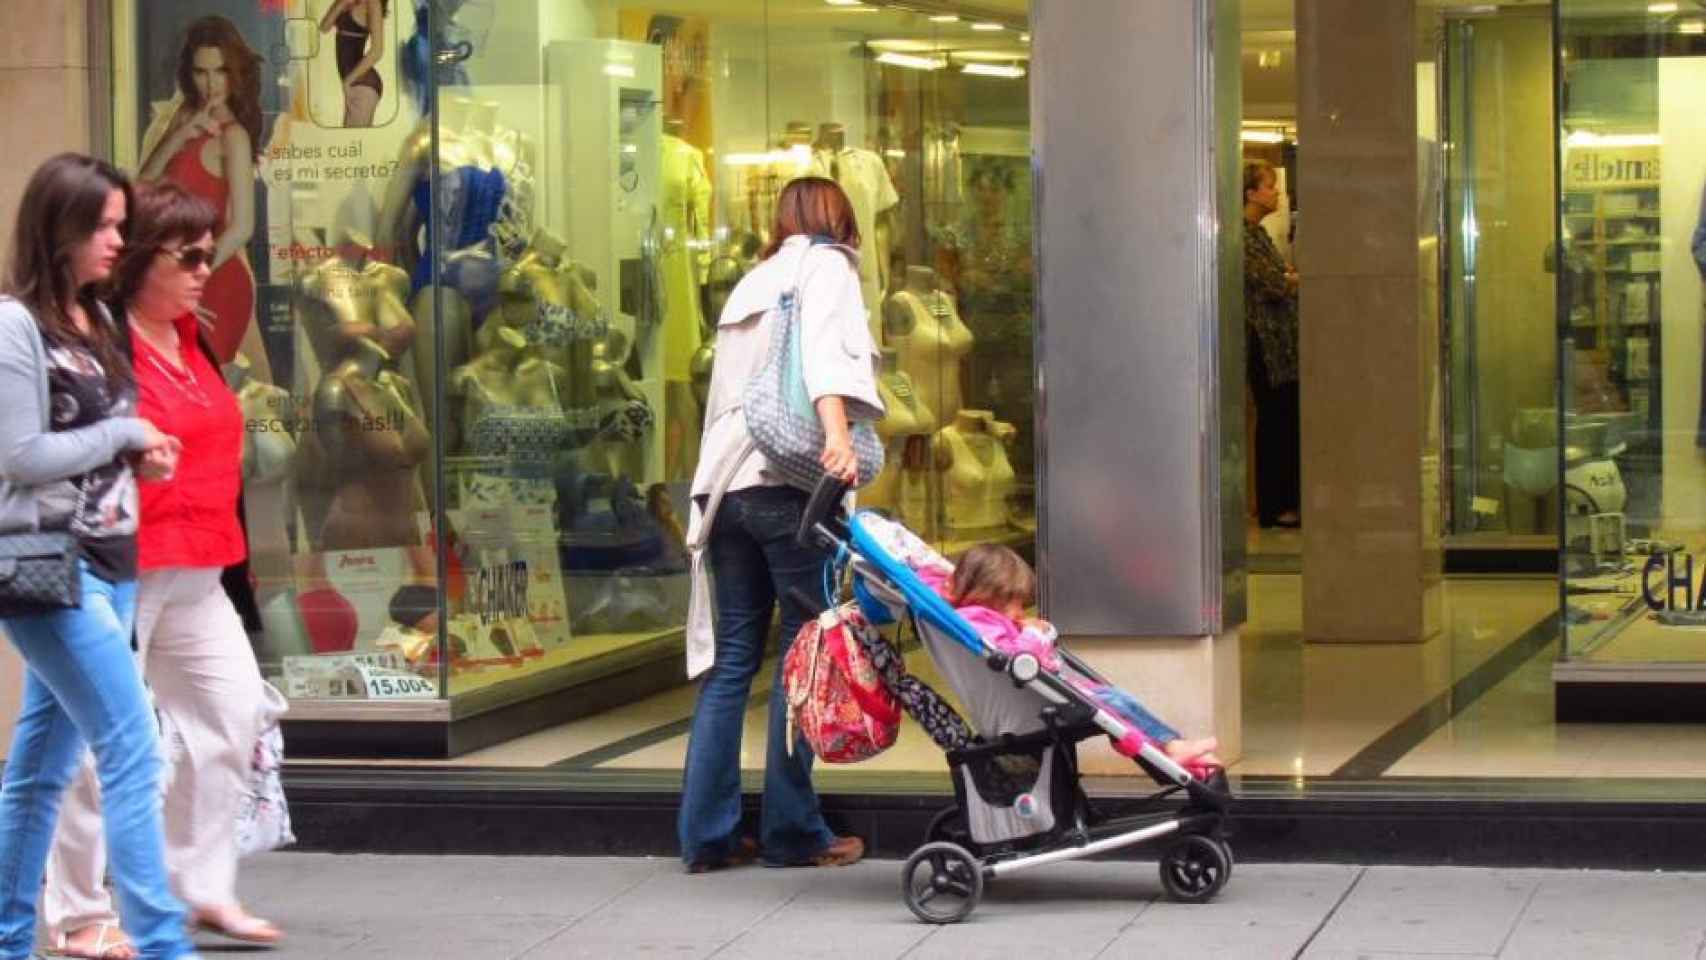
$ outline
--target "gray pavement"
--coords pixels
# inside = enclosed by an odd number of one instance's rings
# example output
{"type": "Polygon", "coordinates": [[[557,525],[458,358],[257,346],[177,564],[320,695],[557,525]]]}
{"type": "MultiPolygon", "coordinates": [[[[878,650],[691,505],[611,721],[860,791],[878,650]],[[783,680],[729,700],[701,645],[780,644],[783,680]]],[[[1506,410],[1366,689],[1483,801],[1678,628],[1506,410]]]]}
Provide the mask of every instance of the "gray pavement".
{"type": "MultiPolygon", "coordinates": [[[[672,860],[503,857],[390,857],[279,853],[247,862],[242,880],[245,901],[286,928],[291,938],[271,958],[529,958],[847,958],[859,960],[989,957],[1060,958],[1308,958],[1312,960],[1478,957],[1604,960],[1611,958],[1701,958],[1706,955],[1706,873],[1677,874],[1379,866],[1239,864],[1225,892],[1212,904],[1189,906],[1164,901],[1152,862],[1067,863],[993,882],[978,910],[962,925],[935,928],[915,922],[899,896],[899,862],[877,861],[839,869],[770,870],[754,867],[687,877],[672,860]]],[[[249,951],[203,937],[208,958],[249,951]]]]}

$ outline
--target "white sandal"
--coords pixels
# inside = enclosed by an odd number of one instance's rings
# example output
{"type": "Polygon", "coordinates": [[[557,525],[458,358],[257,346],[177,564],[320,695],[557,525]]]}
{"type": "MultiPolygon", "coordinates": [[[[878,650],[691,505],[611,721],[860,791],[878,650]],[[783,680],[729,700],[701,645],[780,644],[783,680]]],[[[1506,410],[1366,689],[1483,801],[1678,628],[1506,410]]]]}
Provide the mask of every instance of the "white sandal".
{"type": "Polygon", "coordinates": [[[46,956],[79,958],[83,960],[135,960],[139,955],[135,947],[118,924],[113,922],[101,922],[88,927],[83,927],[69,934],[62,931],[56,935],[54,948],[43,951],[46,956]],[[74,950],[69,945],[72,935],[94,928],[98,933],[92,948],[74,950]]]}

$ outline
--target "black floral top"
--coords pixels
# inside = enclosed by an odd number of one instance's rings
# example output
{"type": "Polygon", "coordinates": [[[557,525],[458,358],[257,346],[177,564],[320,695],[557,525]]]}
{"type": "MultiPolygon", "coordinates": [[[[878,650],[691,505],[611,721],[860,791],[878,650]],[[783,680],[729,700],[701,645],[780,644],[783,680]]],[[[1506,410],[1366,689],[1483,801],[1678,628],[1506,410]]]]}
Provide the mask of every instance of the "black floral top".
{"type": "Polygon", "coordinates": [[[1297,297],[1286,281],[1287,265],[1264,228],[1245,219],[1244,263],[1246,326],[1250,339],[1249,350],[1259,350],[1269,385],[1275,387],[1297,381],[1299,377],[1298,348],[1299,335],[1297,297]]]}

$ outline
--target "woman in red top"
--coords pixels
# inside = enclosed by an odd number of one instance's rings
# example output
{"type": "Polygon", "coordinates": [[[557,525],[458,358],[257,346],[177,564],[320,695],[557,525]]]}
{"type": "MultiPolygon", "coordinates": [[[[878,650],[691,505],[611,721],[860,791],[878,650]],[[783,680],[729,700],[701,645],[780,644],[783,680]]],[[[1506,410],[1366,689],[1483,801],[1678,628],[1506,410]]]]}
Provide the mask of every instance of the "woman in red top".
{"type": "MultiPolygon", "coordinates": [[[[114,272],[114,294],[126,320],[140,414],[181,440],[183,448],[174,473],[162,481],[140,484],[139,577],[136,631],[139,660],[157,706],[180,738],[164,805],[168,861],[175,890],[190,907],[196,925],[246,942],[273,943],[282,936],[275,926],[244,911],[235,894],[238,806],[268,707],[263,680],[240,618],[221,585],[221,570],[244,559],[246,546],[238,515],[244,415],[213,360],[196,312],[215,255],[213,206],[178,185],[164,181],[140,189],[132,215],[132,235],[114,272]]],[[[61,955],[125,960],[135,953],[114,930],[115,914],[101,881],[104,866],[99,809],[87,771],[66,797],[47,877],[44,914],[61,955]]]]}

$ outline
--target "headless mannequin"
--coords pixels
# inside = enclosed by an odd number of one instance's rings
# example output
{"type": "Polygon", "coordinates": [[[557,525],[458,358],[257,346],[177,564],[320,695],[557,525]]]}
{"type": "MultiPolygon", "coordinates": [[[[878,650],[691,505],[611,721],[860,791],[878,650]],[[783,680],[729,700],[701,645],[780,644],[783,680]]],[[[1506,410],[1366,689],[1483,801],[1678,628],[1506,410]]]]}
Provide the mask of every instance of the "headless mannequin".
{"type": "Polygon", "coordinates": [[[327,370],[313,396],[312,423],[314,431],[304,457],[304,510],[320,551],[330,551],[419,545],[423,540],[415,516],[426,504],[417,467],[431,455],[432,440],[420,417],[420,401],[408,379],[391,369],[391,356],[376,341],[362,337],[348,355],[327,370]]]}
{"type": "Polygon", "coordinates": [[[596,395],[593,372],[595,349],[609,327],[604,309],[595,296],[591,285],[596,279],[590,270],[567,259],[565,241],[547,228],[536,229],[526,249],[501,276],[498,285],[498,307],[475,340],[480,353],[501,345],[496,341],[503,329],[520,333],[528,356],[551,365],[547,368],[558,378],[556,402],[581,430],[589,430],[594,422],[596,395]]]}
{"type": "Polygon", "coordinates": [[[739,259],[726,253],[712,261],[707,270],[706,283],[702,290],[704,326],[701,345],[694,355],[690,368],[692,387],[697,403],[702,410],[708,399],[709,386],[715,358],[715,341],[716,331],[723,309],[735,287],[747,271],[739,259]]]}
{"type": "Polygon", "coordinates": [[[871,151],[848,147],[845,124],[827,121],[819,125],[813,145],[813,158],[809,173],[834,179],[844,188],[853,204],[859,228],[866,241],[860,264],[861,284],[873,336],[877,338],[883,300],[891,284],[889,269],[889,219],[899,200],[882,159],[871,151]]]}
{"type": "Polygon", "coordinates": [[[451,97],[442,102],[439,128],[440,172],[464,185],[464,168],[471,168],[483,190],[475,209],[462,211],[463,224],[434,226],[446,231],[456,249],[443,251],[437,274],[441,291],[425,280],[433,273],[423,260],[426,213],[420,207],[417,187],[427,176],[432,156],[431,119],[426,117],[400,148],[398,169],[389,182],[379,218],[379,242],[391,251],[391,262],[414,272],[415,293],[409,305],[419,332],[414,353],[416,382],[430,385],[437,371],[465,365],[472,350],[473,331],[493,307],[498,273],[502,270],[501,251],[492,238],[526,236],[531,215],[532,173],[536,151],[528,139],[499,125],[497,102],[451,97]],[[497,192],[491,170],[502,176],[502,192],[497,192]],[[472,229],[488,218],[493,221],[489,230],[472,229]],[[435,310],[435,297],[442,292],[443,311],[435,310]],[[470,235],[456,235],[458,226],[469,226],[470,235]],[[436,356],[442,341],[443,357],[436,356]]]}
{"type": "Polygon", "coordinates": [[[950,297],[936,288],[935,273],[930,267],[908,266],[906,273],[906,287],[890,298],[884,309],[885,328],[899,355],[900,368],[908,374],[923,400],[932,407],[942,420],[951,420],[963,405],[960,362],[973,345],[973,335],[957,315],[950,297]]]}
{"type": "Polygon", "coordinates": [[[391,356],[403,356],[417,341],[416,321],[405,306],[409,291],[409,277],[402,269],[371,258],[371,240],[352,229],[342,230],[336,255],[310,267],[299,283],[300,320],[317,356],[338,359],[354,349],[358,340],[365,338],[375,341],[391,356]]]}
{"type": "Polygon", "coordinates": [[[292,432],[298,417],[289,391],[254,377],[249,359],[240,354],[224,368],[226,382],[236,395],[245,423],[242,459],[244,513],[251,571],[255,578],[255,600],[262,607],[291,584],[291,547],[288,524],[291,507],[287,481],[293,471],[297,442],[292,432]]]}
{"type": "Polygon", "coordinates": [[[862,504],[893,510],[902,472],[906,444],[910,437],[927,437],[937,429],[936,416],[915,390],[910,377],[899,368],[898,352],[891,348],[884,348],[881,352],[878,392],[887,412],[875,427],[885,443],[885,462],[883,471],[860,495],[862,504]]]}
{"type": "Polygon", "coordinates": [[[692,384],[692,359],[703,342],[701,303],[701,278],[705,264],[704,255],[710,244],[710,211],[711,185],[702,152],[681,138],[687,126],[680,117],[668,117],[663,122],[661,215],[664,228],[659,267],[665,290],[662,338],[664,346],[665,480],[686,479],[696,462],[701,412],[692,384]]]}
{"type": "Polygon", "coordinates": [[[1009,526],[1009,502],[1017,479],[1004,448],[1016,431],[1009,425],[996,422],[990,411],[963,409],[937,435],[934,464],[942,475],[944,511],[948,534],[957,537],[972,537],[1009,526]]]}
{"type": "Polygon", "coordinates": [[[630,346],[620,329],[612,327],[602,342],[594,346],[593,379],[601,428],[595,439],[586,446],[582,458],[583,469],[589,473],[605,473],[613,477],[643,478],[645,469],[645,435],[649,430],[654,416],[644,395],[622,369],[630,346]]]}

